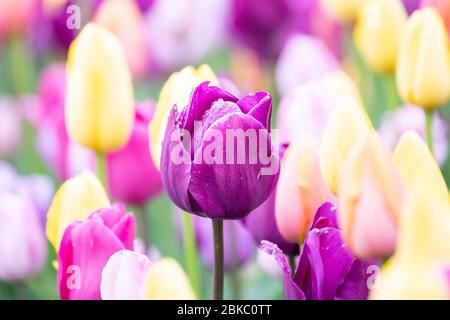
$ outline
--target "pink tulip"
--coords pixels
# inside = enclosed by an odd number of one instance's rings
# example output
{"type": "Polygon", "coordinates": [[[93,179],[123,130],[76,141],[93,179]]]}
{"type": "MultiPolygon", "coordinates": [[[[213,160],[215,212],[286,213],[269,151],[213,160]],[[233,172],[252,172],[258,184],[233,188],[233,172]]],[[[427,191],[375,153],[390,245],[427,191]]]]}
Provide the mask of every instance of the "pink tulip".
{"type": "Polygon", "coordinates": [[[37,0],[0,0],[0,30],[5,33],[11,35],[18,33],[24,32],[31,22],[34,12],[38,9],[39,1],[37,0]]]}
{"type": "Polygon", "coordinates": [[[93,300],[101,298],[100,288],[102,271],[111,255],[120,250],[125,249],[132,250],[135,236],[135,217],[130,213],[126,213],[124,205],[117,204],[109,208],[100,209],[91,214],[88,219],[82,222],[75,222],[69,225],[66,229],[63,236],[58,254],[58,286],[60,295],[62,299],[86,299],[93,300]]]}
{"type": "Polygon", "coordinates": [[[128,250],[120,250],[111,256],[108,261],[102,272],[101,286],[100,287],[102,300],[138,300],[142,299],[144,292],[143,282],[147,271],[151,264],[147,256],[128,250]]]}
{"type": "Polygon", "coordinates": [[[318,38],[311,36],[298,34],[291,37],[285,45],[279,57],[276,65],[275,74],[276,83],[279,93],[283,96],[287,94],[297,86],[308,81],[322,76],[329,72],[339,69],[339,64],[336,58],[323,41],[318,38]]]}
{"type": "Polygon", "coordinates": [[[149,145],[148,124],[153,116],[155,106],[151,101],[136,105],[136,113],[134,126],[131,137],[127,145],[121,149],[107,155],[108,184],[110,193],[114,199],[141,206],[161,192],[162,188],[161,178],[159,172],[155,167],[151,158],[149,150],[149,145]]]}
{"type": "Polygon", "coordinates": [[[21,120],[18,108],[11,99],[1,99],[0,102],[0,158],[9,158],[13,156],[20,146],[21,134],[21,120]]]}
{"type": "Polygon", "coordinates": [[[330,191],[326,185],[321,175],[318,154],[318,142],[313,138],[306,136],[302,136],[293,141],[287,149],[282,161],[280,175],[276,191],[275,208],[275,217],[278,228],[282,236],[288,241],[295,243],[303,242],[307,232],[319,207],[325,202],[329,202],[336,203],[336,198],[330,191]]]}
{"type": "Polygon", "coordinates": [[[7,281],[17,281],[25,279],[39,272],[45,263],[47,254],[47,244],[43,227],[39,219],[39,215],[32,201],[24,190],[17,189],[15,190],[0,189],[0,280],[7,281]]]}

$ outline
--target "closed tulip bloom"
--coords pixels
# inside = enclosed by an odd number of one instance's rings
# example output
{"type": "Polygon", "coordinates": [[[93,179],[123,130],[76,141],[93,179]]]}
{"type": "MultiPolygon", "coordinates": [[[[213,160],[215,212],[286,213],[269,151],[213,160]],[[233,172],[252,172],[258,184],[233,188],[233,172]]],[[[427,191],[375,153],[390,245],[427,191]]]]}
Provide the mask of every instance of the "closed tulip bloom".
{"type": "Polygon", "coordinates": [[[70,179],[63,183],[54,196],[52,203],[47,214],[46,234],[50,242],[56,250],[58,250],[62,236],[67,226],[74,221],[83,221],[94,211],[103,207],[109,206],[109,200],[105,191],[95,175],[88,171],[85,172],[70,179]]]}
{"type": "Polygon", "coordinates": [[[219,83],[215,74],[211,68],[207,65],[202,65],[196,69],[191,66],[187,66],[178,72],[173,73],[166,82],[161,89],[154,116],[149,125],[150,145],[150,149],[153,161],[156,167],[160,169],[161,146],[166,128],[167,120],[170,114],[171,109],[175,104],[180,110],[188,103],[192,92],[196,86],[205,81],[210,81],[212,85],[218,85],[219,83]]]}
{"type": "Polygon", "coordinates": [[[0,190],[0,202],[1,200],[0,212],[0,280],[5,281],[18,281],[23,280],[37,273],[41,270],[45,263],[47,255],[47,244],[43,227],[39,218],[39,214],[33,202],[24,190],[0,190]]]}
{"type": "Polygon", "coordinates": [[[447,0],[422,0],[420,5],[422,6],[420,7],[433,7],[437,10],[444,20],[447,30],[450,34],[450,2],[447,0]]]}
{"type": "Polygon", "coordinates": [[[117,38],[109,31],[97,24],[89,23],[82,30],[69,49],[67,64],[67,90],[65,114],[67,129],[70,137],[82,145],[100,152],[107,152],[114,151],[125,145],[131,135],[134,117],[134,110],[133,91],[131,77],[124,52],[117,38]]]}
{"type": "Polygon", "coordinates": [[[404,192],[399,172],[393,163],[391,155],[382,143],[379,137],[374,132],[364,136],[353,146],[342,170],[339,191],[339,206],[338,219],[346,244],[357,257],[364,258],[375,258],[389,256],[394,252],[397,238],[397,224],[402,208],[404,192]]]}
{"type": "Polygon", "coordinates": [[[144,292],[144,299],[149,300],[194,300],[196,297],[188,278],[184,271],[177,261],[171,258],[165,258],[152,264],[148,270],[144,282],[145,287],[144,292]]]}
{"type": "Polygon", "coordinates": [[[270,127],[272,103],[270,95],[265,92],[250,94],[239,99],[222,89],[204,82],[197,87],[192,94],[189,104],[179,114],[176,107],[172,108],[167,125],[161,157],[161,172],[163,185],[172,201],[180,208],[185,211],[214,219],[241,219],[264,202],[271,194],[277,181],[279,172],[278,154],[273,149],[271,144],[270,127]],[[253,137],[240,142],[239,132],[253,137]],[[201,130],[197,127],[200,122],[201,130]]]}
{"type": "MultiPolygon", "coordinates": [[[[418,9],[420,4],[422,0],[402,0],[404,6],[406,11],[407,11],[408,15],[410,15],[417,9],[418,9]]],[[[447,0],[443,0],[445,1],[447,0]]]]}
{"type": "Polygon", "coordinates": [[[260,248],[273,257],[278,263],[283,273],[285,297],[290,300],[335,300],[349,299],[357,300],[366,299],[368,295],[367,279],[371,275],[368,268],[373,265],[378,266],[377,261],[360,260],[353,256],[344,243],[342,238],[342,234],[336,223],[336,209],[331,203],[325,203],[320,207],[315,216],[300,254],[299,264],[293,277],[291,275],[291,269],[283,252],[275,244],[265,241],[261,244],[260,248]]]}
{"type": "Polygon", "coordinates": [[[384,265],[379,276],[380,280],[371,293],[371,299],[446,299],[450,299],[450,286],[448,275],[450,264],[450,250],[448,244],[450,240],[449,232],[450,226],[450,204],[448,200],[442,201],[437,201],[422,194],[409,197],[405,205],[404,211],[401,216],[398,245],[395,255],[384,265]]]}
{"type": "Polygon", "coordinates": [[[437,11],[432,8],[424,8],[413,13],[408,21],[401,39],[398,57],[397,61],[396,74],[397,87],[402,98],[408,103],[418,105],[427,109],[436,108],[446,103],[450,97],[450,49],[448,37],[443,20],[437,11]]]}
{"type": "Polygon", "coordinates": [[[94,212],[84,221],[77,221],[70,224],[65,230],[58,253],[58,287],[61,299],[68,300],[96,300],[101,299],[100,287],[101,283],[102,271],[111,255],[120,250],[124,249],[133,250],[133,244],[135,236],[135,221],[134,216],[130,213],[126,213],[123,205],[118,204],[111,207],[100,209],[94,212]]]}
{"type": "Polygon", "coordinates": [[[423,194],[426,198],[433,199],[437,201],[448,201],[449,197],[448,190],[444,178],[440,169],[423,139],[415,131],[406,131],[401,137],[394,151],[393,160],[398,169],[405,184],[407,192],[417,196],[423,194]]]}
{"type": "Polygon", "coordinates": [[[281,95],[286,95],[295,87],[309,80],[321,77],[330,72],[337,70],[339,66],[338,62],[332,52],[321,39],[311,36],[297,34],[288,40],[278,58],[275,69],[276,86],[281,95]]]}
{"type": "Polygon", "coordinates": [[[351,23],[356,17],[357,11],[360,4],[363,0],[319,0],[322,4],[327,12],[336,19],[343,23],[351,23]]]}
{"type": "Polygon", "coordinates": [[[333,110],[331,114],[326,127],[323,133],[319,148],[319,155],[320,169],[325,182],[333,193],[337,194],[341,170],[351,148],[361,136],[373,130],[372,125],[366,113],[352,97],[345,97],[340,100],[338,104],[333,110]]]}
{"type": "Polygon", "coordinates": [[[143,205],[162,191],[161,177],[152,160],[148,149],[149,141],[148,124],[153,116],[154,109],[154,105],[151,101],[137,104],[134,125],[130,139],[126,145],[118,151],[111,153],[106,156],[107,162],[107,175],[108,185],[112,198],[129,203],[139,205],[143,205]]]}
{"type": "Polygon", "coordinates": [[[368,65],[374,70],[381,73],[393,72],[395,68],[399,43],[407,19],[407,15],[403,6],[400,0],[369,0],[364,3],[359,11],[354,31],[354,37],[355,43],[362,55],[368,65]]]}
{"type": "MultiPolygon", "coordinates": [[[[392,112],[386,113],[383,117],[378,131],[386,144],[393,149],[397,144],[402,134],[410,130],[417,132],[425,142],[426,136],[425,119],[425,115],[422,108],[412,105],[405,105],[392,112]]],[[[448,156],[450,127],[448,121],[437,112],[434,112],[432,121],[433,123],[432,131],[434,155],[438,164],[441,166],[445,164],[448,156]]]]}
{"type": "Polygon", "coordinates": [[[141,78],[147,72],[149,63],[149,50],[145,32],[145,26],[144,19],[135,0],[108,0],[101,3],[95,13],[94,21],[105,27],[116,35],[124,48],[130,70],[135,78],[141,78]]]}
{"type": "Polygon", "coordinates": [[[147,256],[126,249],[115,252],[109,259],[106,265],[103,269],[100,288],[101,294],[101,298],[104,300],[138,300],[143,298],[143,282],[147,271],[151,264],[151,263],[147,256]]]}
{"type": "Polygon", "coordinates": [[[280,143],[289,143],[299,136],[308,134],[319,140],[326,125],[331,112],[339,100],[343,97],[349,95],[355,98],[358,102],[362,101],[358,89],[355,84],[345,72],[341,71],[337,71],[307,82],[294,88],[290,93],[283,97],[277,111],[277,121],[280,137],[280,143]]]}
{"type": "Polygon", "coordinates": [[[276,224],[283,237],[287,240],[293,243],[302,243],[311,225],[315,215],[320,206],[325,202],[337,202],[335,196],[330,192],[321,175],[318,154],[318,141],[311,137],[306,135],[297,138],[290,144],[285,154],[281,164],[280,177],[276,189],[275,212],[276,224]]]}
{"type": "Polygon", "coordinates": [[[33,15],[39,4],[38,0],[24,0],[20,1],[10,0],[2,0],[0,3],[0,32],[4,32],[8,35],[13,35],[17,33],[25,32],[27,28],[31,23],[33,15]]]}

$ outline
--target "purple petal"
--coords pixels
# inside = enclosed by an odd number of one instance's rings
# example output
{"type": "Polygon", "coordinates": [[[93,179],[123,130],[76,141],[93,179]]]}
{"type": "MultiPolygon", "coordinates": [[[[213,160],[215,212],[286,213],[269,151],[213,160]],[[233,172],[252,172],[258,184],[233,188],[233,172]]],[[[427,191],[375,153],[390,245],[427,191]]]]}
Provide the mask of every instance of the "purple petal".
{"type": "Polygon", "coordinates": [[[268,241],[261,241],[260,248],[262,250],[266,253],[274,257],[274,258],[279,265],[283,273],[285,293],[286,298],[290,300],[305,300],[305,295],[303,292],[291,278],[291,269],[287,261],[286,257],[276,244],[274,244],[268,241]]]}
{"type": "Polygon", "coordinates": [[[337,228],[336,212],[336,208],[332,203],[328,202],[326,202],[319,208],[315,216],[312,224],[310,230],[317,228],[321,229],[322,228],[328,227],[333,228],[337,228]]]}
{"type": "Polygon", "coordinates": [[[161,162],[161,177],[164,188],[173,202],[180,208],[185,211],[193,213],[201,214],[201,210],[190,195],[188,188],[191,177],[191,162],[186,160],[190,159],[190,155],[184,147],[180,138],[181,134],[178,125],[178,112],[176,107],[173,107],[169,116],[165,133],[162,145],[161,162]],[[172,159],[173,150],[179,151],[177,159],[172,159]],[[176,162],[172,160],[180,160],[176,162]]]}
{"type": "Polygon", "coordinates": [[[379,265],[379,262],[375,261],[364,261],[355,259],[351,269],[343,282],[339,287],[336,295],[336,299],[347,300],[364,300],[368,298],[368,293],[367,278],[371,275],[368,271],[369,266],[374,265],[379,265]]]}
{"type": "Polygon", "coordinates": [[[260,122],[266,129],[270,131],[270,124],[272,108],[272,99],[269,93],[265,92],[257,92],[257,93],[244,96],[237,103],[243,112],[251,116],[260,122]]]}
{"type": "MultiPolygon", "coordinates": [[[[279,170],[273,175],[261,175],[261,169],[266,166],[261,164],[258,155],[254,155],[256,162],[251,164],[249,154],[251,142],[246,138],[245,148],[237,150],[238,145],[235,138],[233,164],[227,164],[225,159],[226,149],[226,129],[241,129],[245,131],[251,129],[256,131],[256,137],[258,141],[262,131],[266,131],[267,143],[270,144],[270,136],[259,122],[249,115],[232,113],[215,122],[204,134],[204,136],[214,137],[214,133],[220,133],[224,143],[215,145],[222,153],[222,157],[211,163],[206,163],[203,158],[204,151],[216,139],[203,139],[202,149],[198,150],[192,163],[191,180],[189,190],[196,201],[203,210],[210,218],[227,219],[241,219],[267,199],[270,195],[277,181],[279,170]],[[245,152],[246,158],[243,164],[238,164],[238,152],[245,152]]],[[[273,161],[278,161],[278,156],[273,154],[273,161]]],[[[260,146],[258,142],[258,150],[260,146]]]]}

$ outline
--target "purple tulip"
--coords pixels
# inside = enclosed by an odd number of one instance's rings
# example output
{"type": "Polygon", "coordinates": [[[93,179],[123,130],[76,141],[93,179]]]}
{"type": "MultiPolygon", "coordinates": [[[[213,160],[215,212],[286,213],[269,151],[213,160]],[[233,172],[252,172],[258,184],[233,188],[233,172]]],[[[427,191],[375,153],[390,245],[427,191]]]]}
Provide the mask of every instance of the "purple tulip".
{"type": "Polygon", "coordinates": [[[257,244],[261,242],[261,241],[266,240],[275,244],[284,252],[288,255],[297,255],[299,251],[299,245],[287,242],[281,235],[277,227],[275,219],[275,190],[268,199],[264,203],[254,210],[246,217],[242,221],[253,237],[257,244]]]}
{"type": "Polygon", "coordinates": [[[136,104],[136,112],[134,125],[131,137],[127,144],[119,150],[107,155],[108,184],[111,195],[116,200],[138,205],[144,205],[146,201],[150,200],[162,190],[161,178],[159,172],[154,166],[149,151],[149,145],[148,124],[153,116],[154,106],[153,102],[146,102],[141,104],[136,104]]]}
{"type": "Polygon", "coordinates": [[[265,92],[247,95],[239,99],[219,87],[211,86],[206,81],[193,90],[189,104],[178,114],[177,107],[173,107],[169,117],[163,142],[161,161],[161,172],[163,185],[172,201],[184,211],[214,219],[241,219],[265,201],[273,191],[279,175],[279,154],[272,149],[270,134],[271,107],[271,96],[265,92]]]}
{"type": "Polygon", "coordinates": [[[261,249],[274,257],[279,264],[284,274],[285,298],[305,300],[358,299],[366,299],[368,295],[367,281],[371,274],[368,268],[373,265],[379,265],[375,262],[356,259],[345,246],[342,237],[342,232],[338,229],[336,221],[336,209],[329,203],[325,203],[317,212],[302,249],[298,266],[295,275],[291,279],[291,271],[283,253],[275,244],[265,241],[261,245],[261,249]]]}
{"type": "Polygon", "coordinates": [[[94,212],[83,222],[74,222],[67,227],[63,236],[58,254],[58,287],[61,298],[66,300],[91,299],[101,299],[100,288],[102,271],[111,255],[120,250],[124,249],[133,250],[133,244],[135,236],[135,221],[134,216],[130,213],[126,213],[124,205],[117,204],[109,208],[100,209],[94,212]]]}
{"type": "Polygon", "coordinates": [[[410,15],[412,14],[414,10],[418,9],[418,8],[420,4],[421,0],[402,0],[405,8],[408,14],[410,15]]]}

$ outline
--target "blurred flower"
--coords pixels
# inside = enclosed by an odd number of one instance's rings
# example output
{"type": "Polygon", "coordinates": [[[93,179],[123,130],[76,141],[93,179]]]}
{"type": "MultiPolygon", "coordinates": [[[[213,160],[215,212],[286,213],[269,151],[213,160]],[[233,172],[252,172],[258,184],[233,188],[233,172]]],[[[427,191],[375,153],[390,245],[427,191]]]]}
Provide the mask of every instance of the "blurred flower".
{"type": "MultiPolygon", "coordinates": [[[[299,251],[299,247],[298,243],[290,243],[285,240],[278,229],[275,219],[275,198],[276,190],[274,190],[268,199],[246,217],[242,221],[245,226],[250,233],[257,244],[258,244],[263,240],[269,241],[277,245],[288,255],[297,255],[299,251]]],[[[282,174],[283,170],[282,168],[280,174],[282,174]]]]}
{"type": "Polygon", "coordinates": [[[350,23],[354,21],[356,17],[359,6],[365,1],[362,0],[320,0],[325,9],[329,14],[343,23],[350,23]]]}
{"type": "Polygon", "coordinates": [[[218,81],[212,69],[207,65],[201,65],[198,69],[188,66],[177,72],[173,73],[165,83],[161,89],[154,116],[149,125],[149,133],[150,149],[153,161],[156,167],[160,169],[161,146],[166,129],[167,121],[171,110],[174,105],[180,110],[189,103],[190,95],[195,87],[204,81],[210,81],[212,85],[219,85],[218,81]]]}
{"type": "Polygon", "coordinates": [[[102,271],[111,255],[120,250],[125,249],[132,250],[135,236],[135,221],[134,216],[130,213],[126,213],[124,205],[118,204],[107,208],[100,209],[94,212],[84,222],[76,221],[71,223],[65,230],[58,253],[58,287],[61,299],[66,300],[92,300],[101,299],[100,287],[102,274],[102,271]]]}
{"type": "Polygon", "coordinates": [[[106,158],[107,164],[107,173],[108,187],[111,194],[112,198],[129,203],[138,205],[142,205],[162,191],[162,187],[161,178],[159,172],[154,165],[149,152],[149,143],[148,124],[153,116],[154,108],[153,102],[148,101],[136,105],[136,111],[134,125],[130,139],[126,145],[118,151],[107,154],[106,158]]]}
{"type": "Polygon", "coordinates": [[[131,79],[124,52],[117,38],[107,30],[97,24],[89,23],[83,29],[71,46],[69,51],[67,63],[67,90],[65,116],[69,136],[82,145],[100,152],[114,151],[126,144],[131,134],[134,119],[133,100],[133,91],[131,79]]]}
{"type": "Polygon", "coordinates": [[[189,280],[184,271],[177,261],[171,258],[165,258],[152,264],[146,274],[144,282],[145,288],[144,298],[147,300],[192,300],[196,299],[195,294],[190,284],[189,280]]]}
{"type": "Polygon", "coordinates": [[[409,197],[401,216],[399,231],[398,245],[395,254],[383,267],[375,287],[371,294],[371,299],[450,299],[450,285],[448,278],[450,255],[450,248],[447,244],[450,240],[450,204],[448,200],[440,201],[430,198],[423,194],[409,197]]]}
{"type": "Polygon", "coordinates": [[[109,200],[105,191],[95,175],[87,170],[63,183],[56,193],[48,212],[46,229],[47,237],[55,249],[58,250],[62,236],[66,227],[74,221],[83,221],[95,210],[109,205],[109,200]]]}
{"type": "Polygon", "coordinates": [[[349,76],[341,70],[307,82],[294,88],[290,93],[283,97],[279,106],[277,113],[277,121],[281,143],[289,143],[300,135],[308,134],[317,139],[320,139],[332,110],[340,99],[345,96],[350,95],[358,102],[362,101],[358,89],[349,76]]]}
{"type": "Polygon", "coordinates": [[[335,196],[330,192],[321,175],[318,156],[318,140],[307,135],[300,136],[291,143],[285,153],[281,166],[280,177],[276,188],[275,211],[276,225],[284,238],[289,241],[297,244],[303,242],[318,209],[325,202],[337,202],[335,196]]]}
{"type": "Polygon", "coordinates": [[[338,55],[340,55],[342,40],[342,33],[339,24],[325,12],[319,0],[304,0],[300,1],[280,0],[233,0],[231,10],[231,26],[235,36],[242,43],[263,57],[276,57],[287,39],[293,34],[297,32],[314,35],[320,38],[338,55]]]}
{"type": "Polygon", "coordinates": [[[397,238],[397,224],[403,203],[404,190],[399,173],[393,163],[391,155],[382,143],[380,138],[374,132],[362,136],[352,148],[344,164],[340,180],[338,221],[346,244],[357,257],[364,258],[380,258],[388,256],[394,252],[397,238]]]}
{"type": "Polygon", "coordinates": [[[2,98],[0,101],[0,158],[9,158],[13,156],[20,147],[21,135],[21,119],[18,107],[10,98],[2,98]]]}
{"type": "Polygon", "coordinates": [[[277,88],[282,96],[287,94],[298,85],[304,83],[309,80],[317,78],[322,76],[329,72],[337,70],[339,66],[338,62],[333,54],[327,47],[324,42],[317,38],[305,35],[297,34],[289,39],[280,54],[275,68],[275,76],[277,88]]]}
{"type": "Polygon", "coordinates": [[[263,251],[261,250],[257,250],[257,254],[256,259],[258,266],[267,274],[272,277],[277,278],[281,278],[283,277],[283,273],[278,264],[273,258],[263,251]]]}
{"type": "Polygon", "coordinates": [[[423,0],[402,0],[404,6],[406,11],[407,11],[408,15],[410,15],[419,7],[420,3],[423,0]]]}
{"type": "Polygon", "coordinates": [[[124,48],[130,70],[135,78],[142,78],[148,70],[149,62],[149,49],[145,32],[145,26],[144,19],[135,0],[104,0],[96,11],[94,21],[104,26],[116,35],[124,48]]]}
{"type": "Polygon", "coordinates": [[[0,3],[0,33],[5,33],[8,35],[15,35],[24,32],[27,28],[30,22],[33,15],[34,10],[36,10],[38,5],[38,0],[23,0],[19,1],[15,0],[2,0],[0,3]]]}
{"type": "MultiPolygon", "coordinates": [[[[416,131],[425,140],[425,114],[421,108],[413,105],[404,105],[392,113],[390,112],[384,115],[380,126],[378,130],[385,143],[393,149],[397,143],[401,135],[408,130],[416,131]]],[[[433,116],[433,124],[432,131],[434,151],[436,160],[440,165],[444,164],[448,155],[448,140],[450,132],[448,123],[439,113],[435,112],[433,116]]]]}
{"type": "Polygon", "coordinates": [[[435,161],[426,144],[420,136],[415,131],[408,131],[403,134],[394,150],[393,160],[395,164],[398,168],[405,185],[407,192],[415,196],[423,195],[427,199],[433,199],[438,202],[446,202],[450,198],[446,184],[439,167],[435,161]]]}
{"type": "Polygon", "coordinates": [[[275,245],[265,240],[260,248],[274,257],[282,269],[284,276],[285,295],[287,299],[297,300],[362,299],[366,299],[368,294],[367,279],[370,274],[367,273],[369,266],[377,262],[358,260],[350,253],[343,242],[341,232],[337,227],[335,210],[330,203],[326,203],[318,209],[301,251],[299,263],[295,275],[291,279],[291,271],[283,252],[275,245]]]}
{"type": "Polygon", "coordinates": [[[1,203],[0,210],[0,280],[5,281],[17,281],[25,279],[39,272],[45,263],[47,255],[47,245],[44,230],[40,218],[39,210],[41,205],[43,205],[43,198],[34,191],[29,184],[29,179],[33,179],[38,177],[26,176],[18,176],[13,167],[5,162],[0,162],[0,199],[1,203]]]}
{"type": "Polygon", "coordinates": [[[342,167],[349,153],[351,148],[361,136],[373,130],[373,128],[368,116],[361,106],[350,95],[341,99],[330,115],[327,125],[323,133],[319,148],[319,155],[320,169],[325,182],[333,193],[337,194],[342,167]]]}
{"type": "Polygon", "coordinates": [[[423,8],[426,7],[433,7],[437,10],[444,20],[447,30],[450,34],[450,1],[446,0],[421,0],[420,6],[423,8]]]}
{"type": "MultiPolygon", "coordinates": [[[[223,225],[224,243],[224,266],[225,270],[230,270],[234,267],[238,267],[247,263],[252,257],[255,251],[256,246],[249,232],[242,225],[239,221],[225,220],[223,225]]],[[[199,216],[193,216],[193,221],[196,240],[198,250],[203,262],[212,270],[214,263],[214,245],[213,234],[210,220],[199,216]]],[[[182,217],[179,213],[177,216],[182,217]]]]}
{"type": "Polygon", "coordinates": [[[21,176],[18,181],[20,189],[21,187],[27,193],[34,204],[39,216],[40,221],[43,227],[45,226],[46,218],[47,213],[51,203],[54,193],[54,188],[53,183],[49,177],[45,175],[34,174],[34,175],[21,176]]]}
{"type": "Polygon", "coordinates": [[[278,178],[278,154],[272,150],[270,131],[271,112],[272,108],[271,97],[268,93],[263,92],[247,95],[239,99],[220,88],[204,82],[197,87],[192,94],[189,104],[179,114],[176,107],[172,108],[168,121],[164,139],[161,160],[161,172],[163,185],[172,201],[182,210],[214,219],[241,219],[264,202],[272,193],[278,178]],[[224,141],[229,140],[234,144],[237,139],[235,131],[244,132],[250,129],[256,134],[254,139],[239,149],[240,156],[245,155],[243,160],[233,148],[226,148],[224,141]],[[233,134],[232,139],[226,139],[225,131],[230,129],[233,134]],[[197,129],[199,121],[201,125],[201,132],[197,129]],[[261,154],[267,157],[267,159],[261,159],[261,154]],[[201,152],[194,152],[198,147],[201,152]],[[262,160],[269,160],[264,165],[262,160]],[[209,158],[204,160],[204,155],[209,158]],[[259,150],[259,156],[255,153],[259,150]]]}
{"type": "Polygon", "coordinates": [[[127,250],[120,250],[113,254],[108,261],[102,272],[100,289],[101,293],[101,298],[104,300],[138,300],[143,298],[143,283],[145,275],[151,264],[150,260],[145,255],[127,250]]]}
{"type": "Polygon", "coordinates": [[[415,104],[427,109],[439,107],[449,101],[450,95],[450,49],[448,37],[443,20],[435,9],[431,8],[424,8],[413,13],[413,15],[409,18],[400,43],[396,72],[396,79],[399,92],[403,99],[408,103],[415,104]]]}
{"type": "Polygon", "coordinates": [[[180,68],[186,65],[199,63],[207,54],[215,49],[221,43],[225,36],[226,22],[228,7],[228,1],[224,0],[211,0],[207,1],[199,0],[192,0],[188,2],[182,0],[155,0],[151,10],[147,13],[146,20],[147,33],[150,46],[150,57],[153,67],[163,72],[171,72],[180,68]]]}
{"type": "Polygon", "coordinates": [[[374,71],[382,73],[394,72],[395,68],[399,43],[407,19],[407,15],[400,0],[366,0],[362,6],[358,13],[354,30],[354,41],[366,62],[374,71]]]}

